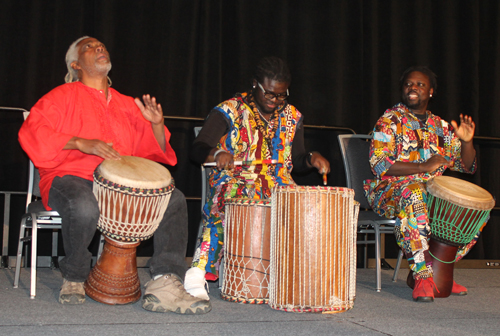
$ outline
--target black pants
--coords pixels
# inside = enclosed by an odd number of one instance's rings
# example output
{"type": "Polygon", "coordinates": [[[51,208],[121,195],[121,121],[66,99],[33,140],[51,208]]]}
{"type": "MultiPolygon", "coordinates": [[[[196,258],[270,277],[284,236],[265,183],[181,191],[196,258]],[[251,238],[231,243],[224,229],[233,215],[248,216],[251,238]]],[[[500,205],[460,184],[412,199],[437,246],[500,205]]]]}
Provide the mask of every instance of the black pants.
{"type": "MultiPolygon", "coordinates": [[[[49,206],[60,214],[62,221],[62,233],[65,256],[60,262],[60,267],[63,277],[69,281],[82,282],[86,280],[89,274],[92,254],[88,249],[96,231],[99,214],[98,204],[92,190],[92,181],[69,175],[62,177],[56,177],[53,182],[49,194],[49,206]]],[[[187,207],[185,197],[180,190],[174,188],[167,209],[153,237],[154,241],[154,252],[150,265],[150,272],[152,276],[160,274],[173,273],[179,275],[183,280],[187,267],[185,260],[188,233],[187,222],[187,207]]]]}

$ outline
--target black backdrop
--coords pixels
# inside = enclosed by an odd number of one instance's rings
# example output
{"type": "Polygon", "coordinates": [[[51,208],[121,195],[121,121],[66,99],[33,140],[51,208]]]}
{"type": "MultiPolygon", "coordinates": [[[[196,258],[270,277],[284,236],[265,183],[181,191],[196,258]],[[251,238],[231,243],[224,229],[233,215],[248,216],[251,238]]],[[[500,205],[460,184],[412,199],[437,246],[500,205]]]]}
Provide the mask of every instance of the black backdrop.
{"type": "MultiPolygon", "coordinates": [[[[404,69],[413,64],[427,64],[438,76],[438,87],[430,107],[432,111],[447,120],[456,119],[461,112],[471,115],[477,124],[476,135],[499,137],[499,102],[500,18],[500,1],[432,1],[320,0],[300,1],[269,0],[227,1],[189,0],[137,1],[113,0],[89,1],[30,1],[0,0],[0,7],[0,105],[21,107],[29,110],[40,97],[54,87],[63,83],[65,72],[64,55],[70,43],[80,36],[91,35],[106,43],[114,65],[110,75],[117,91],[133,96],[150,93],[159,99],[167,116],[205,117],[211,108],[236,92],[248,89],[253,66],[260,57],[271,55],[280,56],[288,61],[293,75],[290,102],[305,114],[305,124],[349,127],[359,133],[368,133],[385,109],[399,102],[398,79],[404,69]]],[[[22,118],[18,112],[2,112],[0,116],[1,161],[0,190],[26,190],[26,158],[15,140],[22,118]]],[[[192,127],[201,123],[167,120],[167,125],[173,134],[172,144],[179,157],[179,164],[171,169],[178,187],[188,196],[200,196],[199,168],[188,160],[187,155],[193,136],[192,127]]],[[[500,182],[497,171],[500,143],[477,140],[476,146],[480,160],[479,172],[473,177],[464,177],[484,187],[498,198],[500,182]]],[[[333,171],[329,178],[329,186],[344,186],[344,174],[336,138],[338,132],[308,129],[305,142],[310,149],[319,149],[332,163],[333,171]]],[[[495,243],[500,236],[498,211],[494,211],[481,239],[468,258],[500,259],[500,245],[495,243]]],[[[191,201],[189,205],[191,234],[190,251],[199,217],[199,203],[191,201]]],[[[314,173],[296,178],[301,184],[319,184],[319,178],[314,173]]],[[[13,221],[17,223],[16,212],[22,201],[13,208],[13,221]]],[[[12,239],[18,233],[11,229],[12,239]]]]}

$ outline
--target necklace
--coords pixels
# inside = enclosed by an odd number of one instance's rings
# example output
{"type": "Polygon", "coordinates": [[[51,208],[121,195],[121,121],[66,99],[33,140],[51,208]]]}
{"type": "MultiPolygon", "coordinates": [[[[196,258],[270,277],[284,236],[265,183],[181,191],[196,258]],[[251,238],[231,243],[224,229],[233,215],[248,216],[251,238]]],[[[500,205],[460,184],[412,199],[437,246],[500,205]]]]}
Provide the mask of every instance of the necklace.
{"type": "Polygon", "coordinates": [[[264,116],[261,112],[259,107],[257,105],[257,111],[263,120],[267,123],[269,122],[264,116]]]}

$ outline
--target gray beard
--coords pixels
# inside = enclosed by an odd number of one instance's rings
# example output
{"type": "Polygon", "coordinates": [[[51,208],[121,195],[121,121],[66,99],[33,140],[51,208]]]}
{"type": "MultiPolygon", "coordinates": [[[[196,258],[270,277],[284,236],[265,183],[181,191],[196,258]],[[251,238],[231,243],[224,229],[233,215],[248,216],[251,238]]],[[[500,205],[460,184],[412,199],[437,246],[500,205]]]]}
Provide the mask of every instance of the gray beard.
{"type": "Polygon", "coordinates": [[[94,67],[88,67],[84,66],[82,67],[89,75],[93,77],[97,75],[102,75],[107,76],[112,67],[111,61],[107,63],[103,64],[100,63],[96,63],[94,67]]]}

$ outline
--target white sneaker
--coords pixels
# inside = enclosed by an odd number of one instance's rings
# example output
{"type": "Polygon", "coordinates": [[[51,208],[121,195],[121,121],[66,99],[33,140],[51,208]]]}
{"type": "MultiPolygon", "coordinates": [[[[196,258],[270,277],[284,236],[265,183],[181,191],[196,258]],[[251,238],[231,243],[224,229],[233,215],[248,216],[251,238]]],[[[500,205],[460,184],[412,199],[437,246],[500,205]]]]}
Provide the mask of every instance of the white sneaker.
{"type": "Polygon", "coordinates": [[[184,283],[184,287],[187,292],[193,296],[205,300],[209,300],[208,289],[208,285],[205,278],[206,271],[202,270],[197,267],[191,267],[186,273],[184,283]]]}

